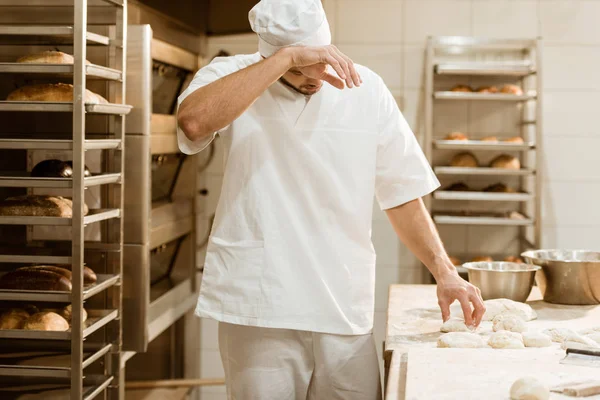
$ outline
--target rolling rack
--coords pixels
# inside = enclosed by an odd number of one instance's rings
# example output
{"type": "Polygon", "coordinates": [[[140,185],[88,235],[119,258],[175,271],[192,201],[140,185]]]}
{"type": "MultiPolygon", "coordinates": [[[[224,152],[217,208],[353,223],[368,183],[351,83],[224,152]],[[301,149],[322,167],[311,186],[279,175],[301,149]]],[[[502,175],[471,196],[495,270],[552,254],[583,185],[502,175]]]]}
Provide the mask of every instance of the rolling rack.
{"type": "MultiPolygon", "coordinates": [[[[517,227],[518,237],[513,246],[514,250],[505,249],[502,253],[492,254],[494,261],[500,261],[508,255],[518,255],[522,250],[540,247],[541,227],[541,188],[540,165],[542,139],[541,46],[541,39],[489,39],[469,37],[429,37],[427,43],[425,82],[425,136],[424,151],[436,174],[442,182],[442,187],[426,199],[426,205],[432,214],[436,225],[457,225],[470,226],[517,227]],[[475,140],[480,132],[467,132],[469,140],[447,140],[446,135],[452,131],[452,127],[438,120],[440,115],[447,117],[452,111],[447,108],[441,111],[437,108],[452,102],[467,102],[468,129],[473,129],[472,120],[486,117],[473,111],[475,101],[486,113],[505,112],[519,112],[519,121],[501,132],[497,129],[498,134],[522,137],[523,143],[475,140]],[[459,167],[447,166],[449,157],[460,152],[472,152],[479,159],[486,159],[498,154],[507,153],[519,158],[521,169],[505,169],[486,167],[459,167]],[[509,193],[484,191],[480,189],[465,191],[445,190],[450,182],[467,181],[482,187],[482,181],[498,179],[518,187],[515,192],[509,193]],[[501,83],[517,84],[522,88],[523,94],[465,92],[450,91],[455,84],[497,85],[501,83]],[[517,219],[483,212],[506,207],[515,209],[525,218],[517,219]]],[[[464,261],[468,261],[479,254],[470,254],[454,254],[464,261]]],[[[464,268],[458,267],[459,273],[467,273],[464,268]]]]}
{"type": "MultiPolygon", "coordinates": [[[[29,174],[1,173],[0,188],[26,188],[29,194],[41,189],[68,190],[73,202],[72,218],[37,216],[0,216],[0,225],[27,226],[28,231],[38,227],[69,229],[67,237],[57,237],[43,242],[27,240],[22,246],[5,246],[0,251],[0,264],[72,264],[72,292],[44,291],[0,290],[0,305],[17,302],[68,303],[72,306],[71,328],[66,331],[0,330],[0,346],[11,348],[18,360],[19,353],[40,355],[26,363],[10,363],[7,356],[0,359],[0,398],[9,398],[26,393],[31,395],[90,400],[99,396],[110,399],[124,399],[124,380],[121,372],[122,310],[121,280],[123,265],[123,221],[125,117],[132,107],[125,104],[127,0],[0,0],[0,10],[11,17],[9,25],[5,17],[0,23],[0,45],[18,50],[26,46],[71,46],[75,64],[27,64],[12,62],[0,62],[0,81],[12,78],[73,80],[73,102],[0,101],[0,113],[5,119],[44,120],[58,114],[65,116],[72,114],[72,135],[31,131],[27,134],[3,133],[0,142],[0,152],[11,151],[18,156],[34,151],[64,151],[72,154],[73,178],[32,178],[29,174]],[[84,102],[87,83],[98,82],[106,91],[109,104],[89,104],[84,102]],[[101,151],[101,172],[86,177],[83,170],[89,151],[101,151]],[[83,266],[93,260],[102,268],[95,284],[84,286],[83,266]],[[85,214],[85,195],[92,187],[100,193],[100,208],[90,208],[89,213],[85,214]],[[102,49],[107,66],[86,63],[89,46],[102,49]],[[106,35],[89,31],[90,7],[103,15],[95,24],[107,31],[106,35]],[[107,134],[85,135],[93,123],[88,118],[97,118],[107,134]],[[99,227],[99,240],[87,241],[86,228],[99,227]],[[94,305],[88,311],[88,319],[84,322],[84,303],[94,305]],[[60,19],[68,19],[70,24],[56,25],[60,19]],[[52,12],[58,12],[59,18],[52,18],[52,12]]],[[[40,131],[50,129],[39,122],[40,131]]]]}

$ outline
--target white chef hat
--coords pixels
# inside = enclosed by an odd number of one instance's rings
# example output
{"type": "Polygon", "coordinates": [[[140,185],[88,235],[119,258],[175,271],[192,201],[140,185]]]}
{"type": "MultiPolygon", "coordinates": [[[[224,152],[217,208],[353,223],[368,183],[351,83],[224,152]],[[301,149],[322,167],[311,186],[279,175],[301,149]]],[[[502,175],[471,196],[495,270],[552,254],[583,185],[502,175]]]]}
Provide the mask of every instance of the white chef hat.
{"type": "Polygon", "coordinates": [[[264,57],[268,57],[283,47],[303,45],[310,46],[323,46],[331,44],[331,35],[328,22],[320,0],[262,0],[249,11],[249,20],[253,31],[257,33],[259,38],[259,52],[264,57]]]}

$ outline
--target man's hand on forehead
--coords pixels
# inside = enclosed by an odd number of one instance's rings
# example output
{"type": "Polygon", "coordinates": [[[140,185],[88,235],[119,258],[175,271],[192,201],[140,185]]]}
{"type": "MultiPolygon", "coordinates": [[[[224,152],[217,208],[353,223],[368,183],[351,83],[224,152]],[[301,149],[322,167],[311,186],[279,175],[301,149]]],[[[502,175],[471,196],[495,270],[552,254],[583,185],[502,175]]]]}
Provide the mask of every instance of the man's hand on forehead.
{"type": "Polygon", "coordinates": [[[362,85],[362,80],[356,70],[352,60],[333,45],[327,46],[311,47],[295,46],[282,49],[281,52],[285,52],[290,58],[291,68],[292,72],[296,70],[309,78],[318,79],[325,81],[337,88],[342,89],[346,86],[350,88],[362,85]],[[327,70],[328,64],[332,67],[338,76],[330,74],[327,70]]]}

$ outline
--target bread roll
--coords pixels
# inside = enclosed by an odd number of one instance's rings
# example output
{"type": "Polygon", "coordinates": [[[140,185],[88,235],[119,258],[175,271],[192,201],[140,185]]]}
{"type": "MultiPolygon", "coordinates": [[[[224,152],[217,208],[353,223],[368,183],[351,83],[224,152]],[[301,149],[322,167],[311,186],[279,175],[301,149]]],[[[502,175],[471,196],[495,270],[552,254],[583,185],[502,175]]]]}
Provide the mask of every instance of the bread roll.
{"type": "Polygon", "coordinates": [[[504,142],[515,143],[520,143],[520,144],[524,143],[524,142],[523,138],[519,137],[511,137],[513,138],[508,138],[503,140],[504,142]]]}
{"type": "Polygon", "coordinates": [[[0,278],[0,289],[19,290],[32,290],[55,291],[72,291],[72,286],[71,281],[65,277],[55,272],[39,269],[19,269],[7,273],[0,278]]]}
{"type": "Polygon", "coordinates": [[[498,93],[499,89],[495,86],[482,86],[484,87],[479,87],[477,90],[478,93],[498,93]]]}
{"type": "Polygon", "coordinates": [[[489,136],[481,139],[481,141],[488,142],[498,142],[498,140],[496,136],[489,136]]]}
{"type": "Polygon", "coordinates": [[[41,312],[33,315],[28,318],[25,322],[23,328],[25,330],[59,331],[66,331],[69,329],[69,325],[67,321],[61,316],[56,313],[52,312],[41,312]]]}
{"type": "MultiPolygon", "coordinates": [[[[84,285],[89,285],[95,283],[97,280],[97,276],[95,272],[90,268],[86,266],[85,265],[83,269],[84,279],[84,285]]],[[[68,264],[62,264],[57,266],[71,271],[72,271],[72,265],[68,264]]]]}
{"type": "Polygon", "coordinates": [[[464,141],[468,140],[468,138],[464,133],[460,132],[451,132],[446,136],[445,140],[457,140],[464,141]]]}
{"type": "MultiPolygon", "coordinates": [[[[39,84],[24,86],[11,92],[6,99],[9,101],[24,101],[69,102],[73,102],[73,85],[61,83],[55,84],[39,84]]],[[[101,96],[86,89],[84,102],[88,104],[105,104],[109,102],[101,96]]]]}
{"type": "MultiPolygon", "coordinates": [[[[59,314],[66,320],[70,323],[72,318],[72,305],[67,305],[67,306],[60,310],[59,314]]],[[[84,322],[87,320],[88,316],[87,312],[84,307],[82,315],[82,321],[84,322]]]]}
{"type": "Polygon", "coordinates": [[[517,219],[522,220],[527,218],[524,215],[517,211],[511,211],[508,215],[509,218],[512,219],[517,219]]]}
{"type": "Polygon", "coordinates": [[[0,330],[11,329],[22,329],[25,322],[29,317],[29,313],[22,309],[14,308],[3,312],[0,316],[0,330]]]}
{"type": "Polygon", "coordinates": [[[473,92],[473,90],[470,86],[466,85],[462,85],[460,84],[455,86],[450,90],[453,92],[473,92]]]}
{"type": "Polygon", "coordinates": [[[463,152],[455,155],[450,162],[450,166],[457,167],[478,167],[478,161],[472,153],[467,152],[463,152]]]}
{"type": "Polygon", "coordinates": [[[506,84],[501,88],[501,92],[504,93],[508,94],[521,95],[523,94],[523,92],[521,88],[519,86],[511,84],[506,84]]]}
{"type": "MultiPolygon", "coordinates": [[[[71,55],[63,52],[57,51],[46,51],[39,53],[23,56],[17,59],[16,63],[23,63],[56,64],[74,64],[74,57],[71,55]]],[[[86,64],[90,64],[90,62],[86,60],[86,64]]]]}
{"type": "Polygon", "coordinates": [[[461,261],[457,257],[451,256],[449,256],[450,261],[451,261],[454,266],[458,266],[462,265],[461,261]]]}
{"type": "Polygon", "coordinates": [[[490,256],[479,256],[475,257],[470,261],[475,262],[492,262],[493,260],[494,259],[490,256]]]}
{"type": "Polygon", "coordinates": [[[516,256],[508,256],[504,258],[503,261],[507,262],[520,263],[524,263],[524,261],[520,258],[516,256]]]}
{"type": "Polygon", "coordinates": [[[515,190],[509,187],[502,183],[497,183],[484,188],[484,192],[509,193],[515,193],[515,190]]]}
{"type": "Polygon", "coordinates": [[[452,184],[445,189],[447,191],[468,191],[471,189],[463,182],[458,182],[452,184]]]}
{"type": "Polygon", "coordinates": [[[515,170],[519,170],[521,167],[519,159],[513,156],[504,154],[495,158],[490,164],[490,168],[498,168],[515,170]]]}
{"type": "MultiPolygon", "coordinates": [[[[0,202],[0,215],[15,216],[39,216],[62,217],[72,218],[72,200],[60,196],[38,195],[24,195],[22,196],[10,197],[0,202]]],[[[86,205],[84,205],[84,214],[87,214],[89,211],[86,205]]]]}

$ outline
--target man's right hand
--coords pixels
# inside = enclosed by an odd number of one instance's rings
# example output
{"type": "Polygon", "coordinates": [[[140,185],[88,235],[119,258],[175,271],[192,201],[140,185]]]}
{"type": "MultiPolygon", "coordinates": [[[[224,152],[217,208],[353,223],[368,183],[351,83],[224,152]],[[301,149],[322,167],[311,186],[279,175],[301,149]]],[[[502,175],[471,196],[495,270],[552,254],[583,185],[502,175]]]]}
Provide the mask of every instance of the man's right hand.
{"type": "Polygon", "coordinates": [[[285,48],[280,50],[289,57],[290,64],[290,68],[298,68],[304,76],[325,81],[337,88],[342,89],[346,86],[350,88],[361,85],[362,81],[355,68],[352,60],[333,45],[315,47],[305,46],[294,46],[285,48]],[[332,67],[338,76],[329,73],[327,70],[328,65],[332,67]]]}

